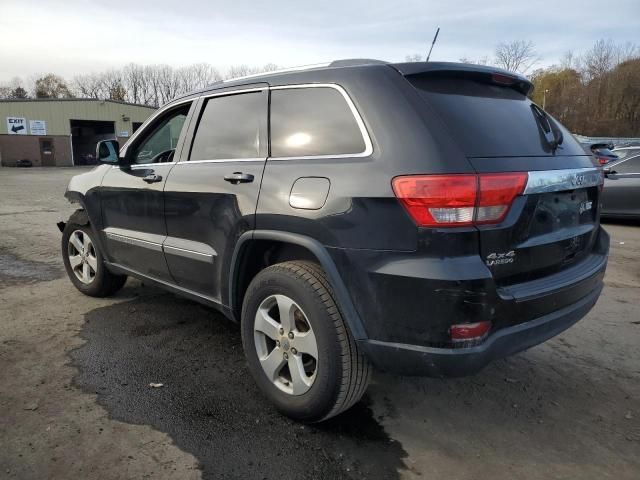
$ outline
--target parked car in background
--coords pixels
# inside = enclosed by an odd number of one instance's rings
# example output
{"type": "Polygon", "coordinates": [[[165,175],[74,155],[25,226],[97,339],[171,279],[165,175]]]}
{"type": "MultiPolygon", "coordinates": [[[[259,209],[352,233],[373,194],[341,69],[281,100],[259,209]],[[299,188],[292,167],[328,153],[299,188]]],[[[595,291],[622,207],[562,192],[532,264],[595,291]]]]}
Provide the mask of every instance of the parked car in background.
{"type": "Polygon", "coordinates": [[[617,147],[613,149],[612,153],[616,155],[621,160],[640,155],[640,146],[631,146],[627,147],[617,147]]]}
{"type": "Polygon", "coordinates": [[[605,181],[602,196],[602,204],[601,215],[605,217],[618,218],[629,218],[640,219],[640,154],[628,157],[609,164],[604,168],[605,176],[605,181]]]}
{"type": "Polygon", "coordinates": [[[328,419],[356,403],[366,390],[372,365],[395,373],[452,376],[473,374],[492,361],[532,347],[564,331],[588,313],[601,293],[610,240],[598,221],[603,174],[568,131],[529,99],[532,83],[520,75],[485,66],[432,62],[392,63],[356,60],[220,82],[172,101],[154,113],[121,149],[115,140],[101,141],[96,156],[105,165],[72,178],[65,196],[81,208],[66,222],[61,222],[63,259],[71,283],[86,296],[108,296],[122,287],[129,275],[214,307],[240,324],[249,370],[263,393],[287,416],[306,422],[328,419]]]}
{"type": "Polygon", "coordinates": [[[23,168],[32,167],[33,165],[32,161],[28,159],[21,159],[16,161],[16,167],[21,167],[23,168]]]}
{"type": "Polygon", "coordinates": [[[612,151],[613,147],[613,144],[603,143],[596,143],[586,142],[581,144],[585,151],[586,152],[592,154],[596,159],[600,165],[604,165],[610,162],[617,160],[618,156],[612,151]]]}

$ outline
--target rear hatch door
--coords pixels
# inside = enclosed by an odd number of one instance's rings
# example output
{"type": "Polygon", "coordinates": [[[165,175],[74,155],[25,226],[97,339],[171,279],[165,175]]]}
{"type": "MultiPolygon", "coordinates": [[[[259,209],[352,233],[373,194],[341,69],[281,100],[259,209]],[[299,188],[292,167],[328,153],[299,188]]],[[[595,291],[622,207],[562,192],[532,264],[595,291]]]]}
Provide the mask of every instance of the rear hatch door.
{"type": "Polygon", "coordinates": [[[499,285],[506,285],[535,279],[561,271],[581,261],[593,250],[599,223],[598,207],[601,172],[570,133],[557,121],[545,113],[526,96],[529,86],[523,78],[503,73],[496,74],[487,69],[476,71],[437,69],[406,76],[423,98],[439,116],[464,152],[477,173],[514,172],[529,172],[526,190],[515,199],[507,216],[498,225],[479,225],[480,254],[499,285]]]}

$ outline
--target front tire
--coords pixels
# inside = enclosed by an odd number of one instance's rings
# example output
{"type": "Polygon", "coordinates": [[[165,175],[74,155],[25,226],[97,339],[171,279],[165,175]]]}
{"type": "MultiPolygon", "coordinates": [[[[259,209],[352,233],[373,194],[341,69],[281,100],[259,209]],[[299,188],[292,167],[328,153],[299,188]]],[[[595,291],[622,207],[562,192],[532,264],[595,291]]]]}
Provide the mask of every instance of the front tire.
{"type": "Polygon", "coordinates": [[[291,261],[267,267],[252,280],[245,295],[242,312],[242,340],[250,371],[261,390],[281,413],[296,420],[306,422],[318,422],[334,416],[349,408],[363,396],[369,382],[371,367],[366,357],[360,352],[345,323],[333,297],[333,292],[324,272],[318,264],[306,261],[291,261]]]}
{"type": "Polygon", "coordinates": [[[80,225],[69,221],[63,232],[61,245],[63,259],[66,271],[71,281],[78,290],[88,296],[99,297],[109,296],[119,290],[126,283],[127,275],[116,275],[108,271],[104,264],[104,259],[94,239],[94,233],[89,225],[80,225]]]}

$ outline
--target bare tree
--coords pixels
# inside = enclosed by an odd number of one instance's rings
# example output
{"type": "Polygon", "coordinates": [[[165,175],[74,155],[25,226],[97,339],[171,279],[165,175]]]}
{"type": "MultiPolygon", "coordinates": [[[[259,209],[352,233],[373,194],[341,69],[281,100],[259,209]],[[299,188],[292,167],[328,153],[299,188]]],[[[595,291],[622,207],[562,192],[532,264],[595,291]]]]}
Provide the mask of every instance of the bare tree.
{"type": "Polygon", "coordinates": [[[405,61],[408,62],[421,62],[425,61],[425,57],[420,54],[414,53],[416,54],[406,55],[405,57],[405,61]]]}
{"type": "MultiPolygon", "coordinates": [[[[223,78],[219,71],[210,64],[202,63],[175,68],[168,65],[141,65],[130,63],[122,68],[75,76],[72,81],[68,94],[84,98],[108,99],[143,104],[157,107],[185,93],[204,88],[223,78]]],[[[227,78],[277,70],[279,67],[272,62],[261,66],[237,65],[230,68],[227,78]]],[[[14,84],[0,85],[0,98],[9,98],[19,83],[18,79],[14,84]]],[[[44,79],[52,80],[47,76],[39,75],[31,81],[42,86],[44,79]]],[[[59,82],[66,87],[64,79],[56,77],[59,82]]],[[[59,96],[66,96],[63,91],[59,96]]]]}
{"type": "Polygon", "coordinates": [[[104,98],[100,77],[96,74],[88,74],[84,75],[79,75],[73,78],[72,84],[71,84],[76,96],[83,98],[104,98]]]}
{"type": "Polygon", "coordinates": [[[570,69],[575,68],[577,63],[578,63],[573,51],[569,50],[563,54],[563,55],[560,61],[560,65],[561,69],[570,69]]]}
{"type": "Polygon", "coordinates": [[[489,60],[487,56],[484,56],[477,59],[472,59],[468,57],[463,57],[459,59],[459,62],[463,63],[472,64],[483,65],[487,65],[489,64],[489,60]]]}
{"type": "Polygon", "coordinates": [[[241,77],[255,73],[253,69],[248,65],[242,64],[240,65],[232,65],[227,72],[226,78],[231,79],[241,77]]]}
{"type": "Polygon", "coordinates": [[[539,60],[532,41],[515,40],[510,42],[502,42],[496,47],[495,54],[495,64],[500,67],[512,72],[525,73],[535,65],[539,60]]]}
{"type": "Polygon", "coordinates": [[[582,69],[586,82],[601,77],[604,73],[610,70],[615,66],[617,58],[616,47],[612,41],[601,39],[595,43],[593,47],[584,54],[581,58],[582,69]]]}

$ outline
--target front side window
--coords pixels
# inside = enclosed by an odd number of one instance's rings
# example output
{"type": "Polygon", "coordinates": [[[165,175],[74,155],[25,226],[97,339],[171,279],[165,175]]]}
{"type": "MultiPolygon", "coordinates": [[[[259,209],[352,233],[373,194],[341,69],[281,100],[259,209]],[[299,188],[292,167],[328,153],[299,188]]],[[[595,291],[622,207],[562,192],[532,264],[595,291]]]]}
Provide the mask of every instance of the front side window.
{"type": "Polygon", "coordinates": [[[253,92],[214,97],[207,100],[202,112],[193,142],[189,161],[204,160],[237,159],[262,158],[266,157],[267,127],[267,91],[253,92]]]}
{"type": "Polygon", "coordinates": [[[271,157],[322,156],[360,154],[366,150],[366,145],[361,131],[354,115],[342,94],[338,90],[328,87],[274,89],[271,93],[271,157]]]}
{"type": "Polygon", "coordinates": [[[144,136],[140,142],[137,142],[135,149],[131,156],[133,164],[163,163],[173,161],[173,156],[191,104],[187,104],[170,111],[149,128],[149,134],[144,136]]]}

